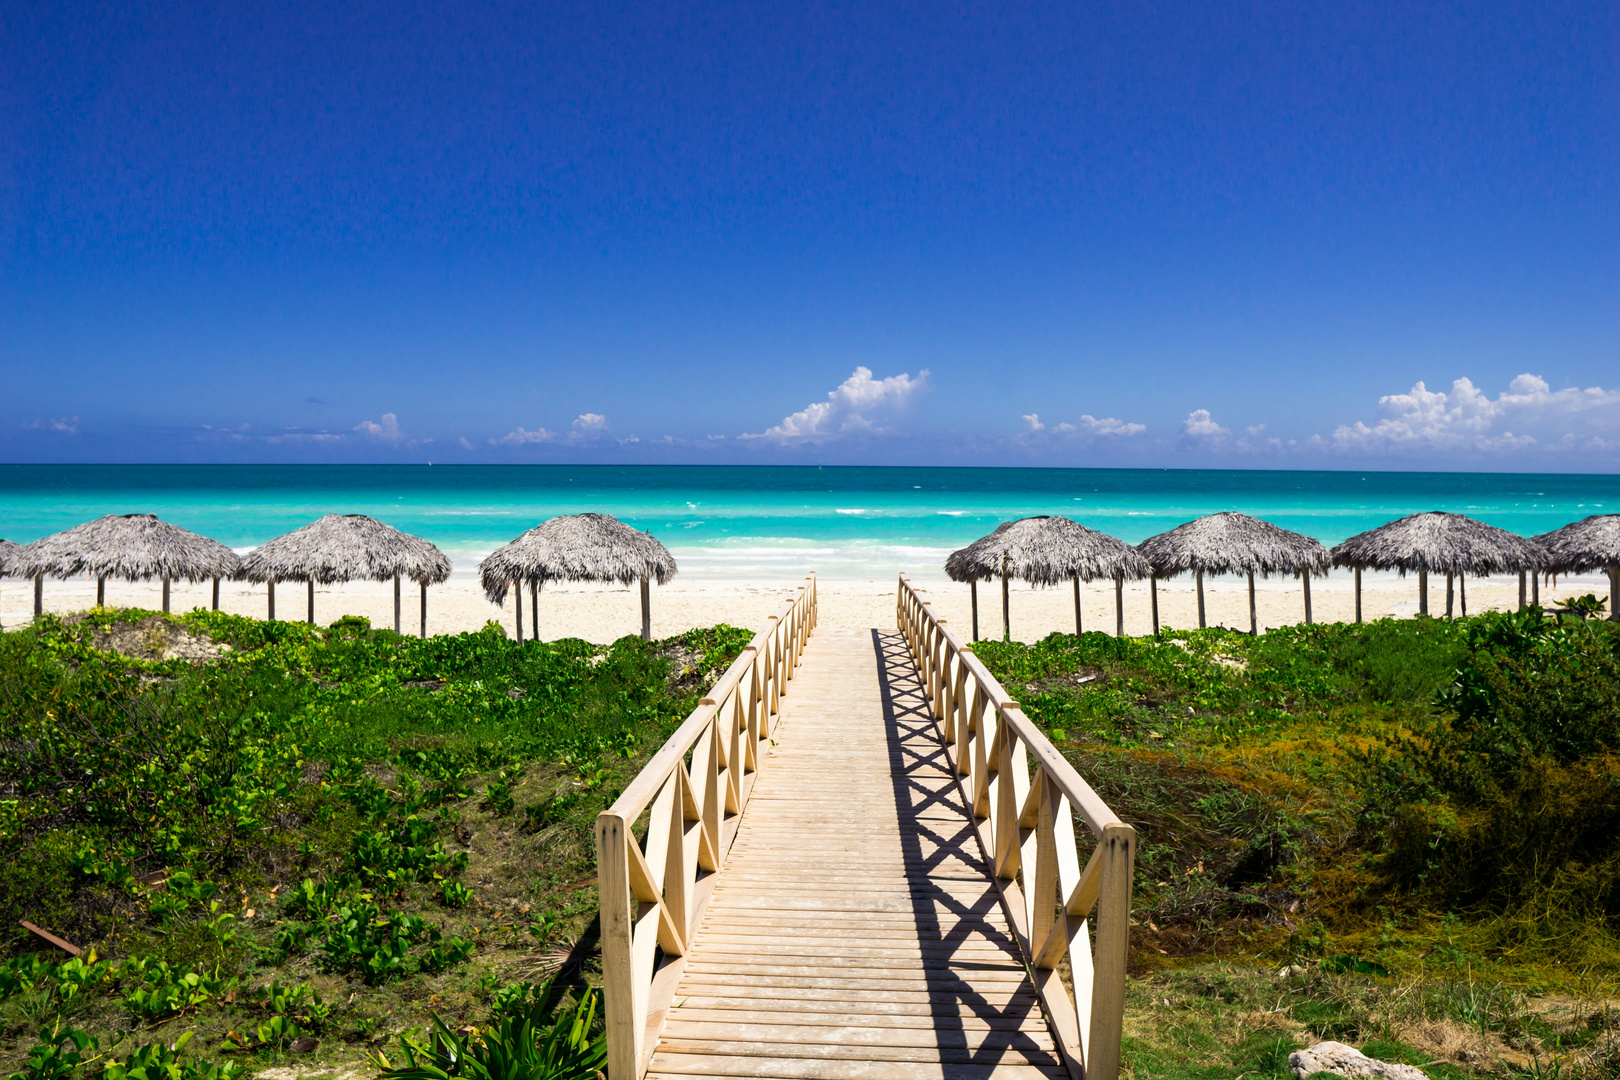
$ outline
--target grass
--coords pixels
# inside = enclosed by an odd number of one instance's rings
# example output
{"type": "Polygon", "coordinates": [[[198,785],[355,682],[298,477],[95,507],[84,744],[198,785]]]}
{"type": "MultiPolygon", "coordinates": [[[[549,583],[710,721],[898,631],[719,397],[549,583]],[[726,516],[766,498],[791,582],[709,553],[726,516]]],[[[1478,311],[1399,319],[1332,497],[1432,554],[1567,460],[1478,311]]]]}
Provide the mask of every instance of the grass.
{"type": "MultiPolygon", "coordinates": [[[[31,1080],[124,1071],[192,1080],[280,1063],[376,1071],[365,1058],[410,1036],[418,1059],[431,1061],[434,1043],[412,1034],[441,1019],[450,1031],[541,1032],[538,983],[574,986],[575,1015],[600,1019],[580,993],[593,977],[596,898],[592,823],[751,635],[726,626],[649,644],[627,637],[607,649],[576,640],[518,646],[493,625],[480,633],[412,640],[348,617],[325,629],[197,612],[172,618],[147,611],[96,611],[79,621],[44,620],[29,630],[0,635],[0,793],[0,910],[16,914],[0,932],[9,959],[0,969],[0,1057],[31,1080]],[[88,949],[73,961],[15,924],[20,916],[88,949]]],[[[542,1038],[530,1059],[556,1057],[542,1038]]]]}
{"type": "Polygon", "coordinates": [[[1451,621],[1423,619],[1284,629],[1256,638],[1224,630],[1168,632],[1156,638],[1056,635],[1034,645],[983,641],[975,651],[1139,837],[1126,1064],[1136,1076],[1285,1075],[1287,1053],[1312,1040],[1335,1037],[1386,1059],[1433,1065],[1430,1075],[1617,1075],[1616,977],[1620,975],[1620,822],[1615,751],[1620,745],[1620,635],[1612,624],[1546,618],[1538,611],[1451,621]]]}

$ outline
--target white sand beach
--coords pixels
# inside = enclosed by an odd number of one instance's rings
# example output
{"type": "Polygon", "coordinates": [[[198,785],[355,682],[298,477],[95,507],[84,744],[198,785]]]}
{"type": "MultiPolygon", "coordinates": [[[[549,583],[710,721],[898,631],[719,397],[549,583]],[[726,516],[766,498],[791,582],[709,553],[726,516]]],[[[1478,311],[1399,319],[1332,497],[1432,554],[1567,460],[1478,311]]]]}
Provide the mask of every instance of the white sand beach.
{"type": "MultiPolygon", "coordinates": [[[[757,629],[803,579],[743,581],[693,577],[652,589],[653,635],[661,637],[719,622],[757,629]]],[[[601,644],[640,630],[639,596],[634,588],[552,584],[540,596],[540,632],[542,638],[579,637],[601,644]]],[[[823,579],[820,590],[820,618],[822,626],[860,629],[893,626],[895,579],[823,579]]],[[[446,584],[429,589],[429,633],[475,631],[492,619],[514,633],[513,603],[499,608],[485,601],[472,570],[458,570],[446,584]]],[[[1035,589],[1014,582],[1010,597],[1012,637],[1027,642],[1075,629],[1071,588],[1035,589]]],[[[393,624],[392,589],[388,583],[359,582],[316,589],[316,622],[325,625],[346,614],[363,615],[380,627],[393,624]]],[[[1418,607],[1416,577],[1370,572],[1364,575],[1363,610],[1365,618],[1414,615],[1418,607]]],[[[1297,579],[1257,580],[1257,612],[1263,630],[1303,621],[1303,604],[1297,579]]],[[[1206,604],[1209,624],[1248,629],[1246,583],[1238,577],[1206,578],[1206,604]]],[[[930,596],[937,610],[966,637],[971,631],[970,591],[936,571],[909,575],[930,596]]],[[[1354,619],[1353,576],[1346,570],[1312,581],[1314,618],[1320,622],[1354,619]]],[[[1198,625],[1194,580],[1186,577],[1158,583],[1161,624],[1182,629],[1198,625]]],[[[1504,575],[1467,581],[1468,612],[1512,608],[1518,601],[1517,577],[1504,575]]],[[[85,610],[95,603],[94,581],[45,581],[45,610],[62,613],[85,610]]],[[[32,618],[32,582],[5,578],[0,581],[0,625],[14,629],[32,618]]],[[[1082,606],[1087,630],[1115,631],[1113,588],[1098,583],[1082,587],[1082,606]]],[[[226,581],[221,586],[221,609],[260,618],[266,615],[265,587],[226,581]]],[[[1124,589],[1125,631],[1133,636],[1152,632],[1148,583],[1135,581],[1124,589]]],[[[160,583],[107,582],[107,603],[114,606],[160,607],[160,583]]],[[[1600,574],[1567,576],[1541,590],[1542,601],[1587,593],[1608,596],[1608,580],[1600,574]]],[[[999,583],[979,588],[981,637],[1000,637],[1001,611],[999,583]]],[[[277,615],[284,619],[304,619],[307,600],[303,584],[285,583],[277,587],[277,615]]],[[[210,604],[211,584],[175,583],[170,606],[177,612],[210,604]]],[[[403,592],[402,621],[407,634],[419,627],[418,590],[409,584],[403,592]]],[[[1430,613],[1444,614],[1444,577],[1430,576],[1430,613]]],[[[533,632],[525,609],[525,638],[533,632]]]]}

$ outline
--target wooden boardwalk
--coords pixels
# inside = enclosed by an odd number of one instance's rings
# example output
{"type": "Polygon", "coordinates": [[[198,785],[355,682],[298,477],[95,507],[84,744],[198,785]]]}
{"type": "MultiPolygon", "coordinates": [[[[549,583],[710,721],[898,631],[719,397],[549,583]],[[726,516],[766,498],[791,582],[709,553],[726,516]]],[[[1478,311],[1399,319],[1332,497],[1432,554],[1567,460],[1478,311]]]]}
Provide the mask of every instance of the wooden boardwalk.
{"type": "Polygon", "coordinates": [[[809,640],[771,736],[729,854],[694,935],[647,1076],[746,1076],[840,1080],[980,1080],[1042,1080],[1068,1077],[1016,945],[904,641],[897,632],[820,630],[809,640]]]}

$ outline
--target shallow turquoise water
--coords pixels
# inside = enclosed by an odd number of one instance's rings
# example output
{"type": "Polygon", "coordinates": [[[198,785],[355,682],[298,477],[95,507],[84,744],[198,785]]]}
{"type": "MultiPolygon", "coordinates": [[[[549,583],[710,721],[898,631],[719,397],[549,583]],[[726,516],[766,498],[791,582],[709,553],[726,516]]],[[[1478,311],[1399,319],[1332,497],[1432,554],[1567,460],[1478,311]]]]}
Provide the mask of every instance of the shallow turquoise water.
{"type": "Polygon", "coordinates": [[[589,510],[610,513],[656,534],[675,554],[685,575],[749,577],[817,570],[827,576],[875,576],[929,566],[1009,517],[1060,513],[1133,543],[1201,514],[1237,509],[1332,543],[1406,513],[1437,509],[1465,513],[1524,535],[1542,532],[1582,517],[1620,509],[1620,476],[1504,474],[1149,470],[628,466],[62,466],[0,465],[0,537],[23,543],[109,512],[149,512],[244,550],[329,512],[365,513],[438,543],[461,569],[548,516],[589,510]]]}

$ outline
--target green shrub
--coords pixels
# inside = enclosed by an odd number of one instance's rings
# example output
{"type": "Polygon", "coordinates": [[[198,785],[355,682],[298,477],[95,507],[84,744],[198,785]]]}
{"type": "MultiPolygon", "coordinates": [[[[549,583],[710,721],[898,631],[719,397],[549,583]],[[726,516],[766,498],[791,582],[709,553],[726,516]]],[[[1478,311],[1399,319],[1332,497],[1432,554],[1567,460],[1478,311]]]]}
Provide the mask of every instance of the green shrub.
{"type": "Polygon", "coordinates": [[[532,994],[510,1001],[494,1027],[477,1035],[462,1037],[452,1032],[435,1016],[428,1041],[400,1040],[401,1064],[395,1065],[383,1054],[376,1055],[380,1080],[446,1080],[449,1076],[474,1080],[594,1080],[606,1065],[607,1049],[597,1016],[598,992],[586,989],[570,1002],[562,988],[549,983],[532,994]]]}
{"type": "Polygon", "coordinates": [[[1382,834],[1385,850],[1378,864],[1389,882],[1451,908],[1504,916],[1498,928],[1504,944],[1534,940],[1551,949],[1581,937],[1579,925],[1593,919],[1620,929],[1620,633],[1603,624],[1549,621],[1534,607],[1524,612],[1489,614],[1469,621],[1462,632],[1467,648],[1450,684],[1435,699],[1443,718],[1412,735],[1398,736],[1364,760],[1364,827],[1382,834]]]}

